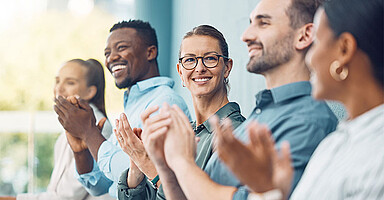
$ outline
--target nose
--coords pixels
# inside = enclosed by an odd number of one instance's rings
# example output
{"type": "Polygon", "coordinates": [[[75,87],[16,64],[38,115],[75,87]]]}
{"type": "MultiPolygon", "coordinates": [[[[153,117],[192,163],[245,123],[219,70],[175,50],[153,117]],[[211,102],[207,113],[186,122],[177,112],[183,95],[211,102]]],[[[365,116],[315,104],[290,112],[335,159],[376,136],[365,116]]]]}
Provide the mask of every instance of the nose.
{"type": "Polygon", "coordinates": [[[197,60],[196,61],[197,63],[195,69],[196,72],[205,72],[207,70],[203,62],[203,57],[199,57],[195,59],[197,60]]]}
{"type": "Polygon", "coordinates": [[[54,87],[54,94],[55,96],[62,95],[63,95],[64,88],[62,84],[63,83],[56,83],[54,87]]]}
{"type": "Polygon", "coordinates": [[[257,38],[257,31],[256,29],[258,28],[254,27],[251,23],[243,33],[241,37],[241,40],[248,44],[251,41],[255,41],[257,38]]]}

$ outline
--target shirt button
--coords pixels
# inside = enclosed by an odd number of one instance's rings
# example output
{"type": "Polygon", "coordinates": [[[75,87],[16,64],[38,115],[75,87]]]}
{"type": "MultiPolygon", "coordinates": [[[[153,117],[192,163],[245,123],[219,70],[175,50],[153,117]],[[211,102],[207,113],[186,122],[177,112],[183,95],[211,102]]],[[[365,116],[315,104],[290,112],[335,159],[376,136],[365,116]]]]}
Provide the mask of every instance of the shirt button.
{"type": "Polygon", "coordinates": [[[261,113],[261,109],[259,108],[258,107],[255,111],[256,114],[260,114],[261,113]]]}

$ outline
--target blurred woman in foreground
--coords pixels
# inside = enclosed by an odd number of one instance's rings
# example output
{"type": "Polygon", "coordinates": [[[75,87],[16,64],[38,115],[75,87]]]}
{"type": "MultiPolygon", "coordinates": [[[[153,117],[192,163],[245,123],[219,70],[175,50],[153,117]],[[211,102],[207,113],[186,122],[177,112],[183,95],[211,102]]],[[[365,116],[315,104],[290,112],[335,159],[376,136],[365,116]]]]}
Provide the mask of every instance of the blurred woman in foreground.
{"type": "MultiPolygon", "coordinates": [[[[315,41],[307,56],[308,64],[313,73],[312,82],[314,87],[313,95],[316,99],[327,100],[337,100],[344,104],[350,117],[338,126],[337,130],[324,139],[313,154],[299,183],[290,199],[384,199],[384,106],[383,37],[383,0],[331,0],[326,2],[317,12],[315,22],[317,28],[315,41]]],[[[289,196],[290,185],[292,174],[289,155],[289,149],[286,144],[282,149],[282,155],[279,156],[273,147],[273,142],[270,138],[268,129],[253,122],[248,128],[252,144],[246,146],[235,139],[232,135],[228,125],[221,127],[217,134],[218,150],[228,152],[222,159],[240,180],[249,186],[254,193],[249,195],[248,199],[280,199],[289,196]],[[247,178],[249,173],[259,173],[261,177],[268,181],[263,182],[263,187],[255,185],[253,180],[247,178]],[[251,155],[249,160],[238,160],[236,155],[242,153],[251,155]],[[252,166],[265,169],[265,172],[272,168],[272,173],[255,172],[252,166]],[[235,165],[250,166],[249,170],[241,171],[235,165]],[[269,191],[261,191],[257,188],[269,188],[269,191]]],[[[216,121],[215,126],[219,126],[216,121]]]]}

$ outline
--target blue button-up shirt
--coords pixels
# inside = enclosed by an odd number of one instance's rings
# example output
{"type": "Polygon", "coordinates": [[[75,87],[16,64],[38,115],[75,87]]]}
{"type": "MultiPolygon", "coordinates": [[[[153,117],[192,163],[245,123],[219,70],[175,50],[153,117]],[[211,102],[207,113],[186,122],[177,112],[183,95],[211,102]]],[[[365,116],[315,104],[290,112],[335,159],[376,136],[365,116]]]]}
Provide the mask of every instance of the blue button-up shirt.
{"type": "MultiPolygon", "coordinates": [[[[190,116],[187,105],[181,96],[179,96],[172,88],[175,82],[171,79],[166,77],[155,77],[138,82],[125,92],[124,97],[124,110],[132,128],[137,127],[142,128],[142,123],[140,117],[141,113],[147,108],[156,105],[161,106],[165,101],[170,105],[177,104],[190,119],[190,116]]],[[[122,172],[130,166],[130,157],[120,148],[115,134],[111,134],[111,136],[104,142],[101,145],[98,152],[98,163],[94,162],[94,167],[92,171],[85,174],[79,175],[79,180],[87,189],[92,195],[100,195],[109,192],[110,196],[117,197],[117,183],[122,172]]]]}
{"type": "MultiPolygon", "coordinates": [[[[248,119],[234,131],[235,136],[242,141],[248,143],[248,134],[246,130],[247,124],[251,121],[255,120],[269,127],[276,142],[276,146],[278,149],[283,141],[289,141],[294,170],[294,175],[293,188],[295,187],[301,176],[313,152],[321,140],[336,128],[338,121],[335,115],[329,108],[326,103],[314,100],[311,96],[311,86],[309,82],[295,82],[268,90],[263,90],[256,95],[256,106],[248,119]]],[[[246,187],[241,185],[239,181],[219,159],[216,152],[208,162],[206,171],[215,182],[224,185],[238,187],[238,191],[234,194],[233,199],[247,199],[248,191],[246,187]]]]}

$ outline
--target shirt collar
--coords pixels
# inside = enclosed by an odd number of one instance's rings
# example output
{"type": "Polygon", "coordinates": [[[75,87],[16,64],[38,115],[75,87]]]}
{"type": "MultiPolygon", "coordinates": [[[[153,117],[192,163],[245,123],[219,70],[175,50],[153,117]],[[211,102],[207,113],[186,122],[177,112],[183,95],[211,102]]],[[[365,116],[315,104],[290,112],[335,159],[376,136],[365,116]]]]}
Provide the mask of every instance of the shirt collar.
{"type": "Polygon", "coordinates": [[[136,84],[131,87],[131,89],[132,91],[133,87],[137,87],[138,91],[140,91],[141,92],[146,90],[152,88],[162,85],[167,85],[172,88],[173,88],[174,84],[174,81],[171,79],[167,77],[154,77],[136,83],[136,84]]]}
{"type": "MultiPolygon", "coordinates": [[[[218,110],[215,114],[220,120],[221,121],[223,120],[235,112],[240,112],[240,108],[238,104],[234,102],[230,102],[228,103],[218,110]]],[[[209,133],[211,133],[214,131],[214,127],[211,127],[210,123],[209,122],[209,117],[203,124],[206,128],[209,133]]],[[[194,130],[196,126],[196,122],[193,123],[194,128],[194,130]]]]}
{"type": "Polygon", "coordinates": [[[279,103],[289,99],[295,98],[297,97],[311,95],[311,85],[309,81],[300,81],[302,82],[297,82],[291,83],[278,87],[270,89],[273,99],[274,103],[279,103]]]}
{"type": "Polygon", "coordinates": [[[173,88],[174,84],[174,81],[170,78],[166,77],[162,77],[158,76],[159,77],[154,77],[140,81],[135,84],[125,91],[125,98],[127,98],[130,92],[131,93],[141,93],[147,90],[148,89],[154,88],[162,85],[166,85],[170,87],[171,88],[173,88]]]}

